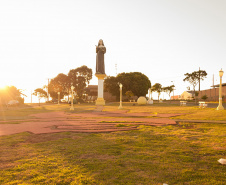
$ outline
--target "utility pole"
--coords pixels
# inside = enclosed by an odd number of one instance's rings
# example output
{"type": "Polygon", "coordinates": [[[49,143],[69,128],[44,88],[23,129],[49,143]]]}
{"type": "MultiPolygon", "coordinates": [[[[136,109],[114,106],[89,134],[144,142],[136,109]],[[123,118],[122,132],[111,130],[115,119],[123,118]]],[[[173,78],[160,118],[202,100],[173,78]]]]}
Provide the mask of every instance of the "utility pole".
{"type": "Polygon", "coordinates": [[[49,79],[48,77],[48,81],[47,92],[47,100],[49,103],[49,79]]]}
{"type": "Polygon", "coordinates": [[[199,93],[200,91],[200,66],[199,69],[198,73],[199,71],[199,93]]]}
{"type": "Polygon", "coordinates": [[[31,104],[32,102],[32,89],[31,91],[31,104]]]}
{"type": "Polygon", "coordinates": [[[115,65],[116,75],[117,77],[117,62],[115,65]]]}

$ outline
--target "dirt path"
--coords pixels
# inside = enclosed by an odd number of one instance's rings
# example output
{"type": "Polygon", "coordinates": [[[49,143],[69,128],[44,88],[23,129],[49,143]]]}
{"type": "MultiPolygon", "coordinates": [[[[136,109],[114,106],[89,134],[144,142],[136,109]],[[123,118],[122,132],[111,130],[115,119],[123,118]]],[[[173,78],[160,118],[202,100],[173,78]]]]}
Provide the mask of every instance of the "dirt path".
{"type": "Polygon", "coordinates": [[[158,114],[158,115],[146,113],[127,113],[124,109],[119,111],[109,112],[101,111],[97,111],[86,113],[75,113],[55,112],[45,113],[33,114],[34,119],[27,120],[18,124],[12,124],[5,122],[4,124],[0,124],[0,136],[14,134],[24,132],[30,132],[36,134],[51,133],[71,131],[74,132],[92,132],[94,133],[103,132],[124,131],[137,129],[137,125],[148,125],[159,126],[171,124],[177,124],[174,120],[168,118],[179,115],[181,114],[158,114]]]}

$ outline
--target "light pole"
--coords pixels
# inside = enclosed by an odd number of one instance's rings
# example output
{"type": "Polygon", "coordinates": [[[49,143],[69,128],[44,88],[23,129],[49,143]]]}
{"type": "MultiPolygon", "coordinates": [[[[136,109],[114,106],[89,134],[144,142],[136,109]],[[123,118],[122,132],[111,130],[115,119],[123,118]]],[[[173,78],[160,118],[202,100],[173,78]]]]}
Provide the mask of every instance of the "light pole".
{"type": "Polygon", "coordinates": [[[73,103],[73,94],[74,86],[71,86],[71,105],[70,110],[74,110],[73,103]]]}
{"type": "Polygon", "coordinates": [[[217,108],[217,110],[224,110],[224,108],[222,104],[222,78],[224,71],[223,73],[222,68],[219,72],[220,79],[219,94],[219,104],[217,108]]]}
{"type": "Polygon", "coordinates": [[[150,87],[148,91],[149,91],[149,97],[148,104],[153,104],[152,93],[152,89],[150,87]],[[150,99],[150,95],[151,93],[151,97],[150,99]]]}
{"type": "Polygon", "coordinates": [[[122,104],[122,89],[123,85],[121,83],[119,84],[120,90],[120,107],[119,105],[118,109],[123,109],[122,104]]]}
{"type": "Polygon", "coordinates": [[[58,92],[58,106],[60,103],[60,92],[58,92]]]}
{"type": "MultiPolygon", "coordinates": [[[[173,88],[173,101],[174,99],[174,89],[175,85],[173,88]]],[[[171,81],[173,84],[174,86],[174,83],[175,82],[171,81]]]]}

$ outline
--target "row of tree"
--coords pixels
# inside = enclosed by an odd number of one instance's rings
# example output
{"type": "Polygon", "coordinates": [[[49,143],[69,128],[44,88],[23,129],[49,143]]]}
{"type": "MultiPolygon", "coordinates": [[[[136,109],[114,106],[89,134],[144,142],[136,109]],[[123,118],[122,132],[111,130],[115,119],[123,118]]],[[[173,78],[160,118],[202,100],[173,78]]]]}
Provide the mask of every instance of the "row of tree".
{"type": "Polygon", "coordinates": [[[173,91],[175,86],[173,85],[165,87],[164,87],[159,83],[157,83],[152,86],[150,81],[148,77],[145,75],[139,72],[132,72],[130,73],[121,73],[116,76],[117,77],[111,76],[110,76],[105,79],[105,90],[109,92],[113,95],[119,98],[119,84],[121,83],[123,86],[122,93],[128,97],[129,98],[133,96],[138,96],[136,97],[145,96],[147,95],[149,88],[152,94],[152,92],[157,92],[158,94],[158,99],[159,99],[161,92],[166,92],[169,96],[169,98],[172,91],[173,91]]]}
{"type": "Polygon", "coordinates": [[[89,83],[92,78],[92,69],[91,69],[86,66],[82,66],[75,69],[71,69],[68,73],[67,75],[62,73],[58,74],[55,78],[51,79],[50,82],[46,88],[47,88],[47,91],[45,91],[44,89],[40,88],[35,89],[34,93],[33,94],[40,97],[47,97],[47,92],[48,92],[52,99],[57,99],[58,97],[58,91],[60,94],[60,99],[61,99],[65,96],[69,96],[69,95],[71,91],[71,86],[74,86],[74,90],[77,94],[77,96],[81,99],[84,93],[85,88],[89,83]]]}
{"type": "Polygon", "coordinates": [[[163,86],[159,83],[157,83],[153,85],[150,89],[151,93],[153,92],[157,92],[158,94],[158,101],[161,93],[162,92],[164,92],[168,94],[170,96],[168,97],[172,97],[170,95],[173,91],[175,86],[173,85],[165,87],[161,87],[163,86]]]}
{"type": "MultiPolygon", "coordinates": [[[[158,93],[158,101],[160,96],[161,92],[165,92],[170,96],[174,89],[174,85],[163,87],[160,83],[156,83],[152,87],[149,78],[145,75],[139,72],[132,72],[128,73],[121,73],[116,76],[109,76],[105,79],[104,86],[104,90],[119,98],[119,84],[123,84],[123,94],[129,97],[134,96],[140,97],[141,96],[146,96],[147,93],[149,89],[151,93],[156,92],[158,93]]],[[[71,90],[71,86],[75,87],[75,91],[79,99],[81,99],[87,86],[92,78],[92,70],[86,66],[82,66],[75,69],[70,70],[67,75],[62,73],[58,74],[55,78],[51,79],[51,80],[47,88],[50,95],[53,99],[58,99],[58,94],[60,91],[60,100],[65,96],[69,96],[71,90]]],[[[187,81],[192,84],[195,92],[195,86],[208,75],[205,71],[199,70],[200,71],[195,71],[191,73],[186,73],[183,81],[187,81]]],[[[47,97],[47,91],[41,88],[37,88],[33,94],[40,97],[47,97]]]]}

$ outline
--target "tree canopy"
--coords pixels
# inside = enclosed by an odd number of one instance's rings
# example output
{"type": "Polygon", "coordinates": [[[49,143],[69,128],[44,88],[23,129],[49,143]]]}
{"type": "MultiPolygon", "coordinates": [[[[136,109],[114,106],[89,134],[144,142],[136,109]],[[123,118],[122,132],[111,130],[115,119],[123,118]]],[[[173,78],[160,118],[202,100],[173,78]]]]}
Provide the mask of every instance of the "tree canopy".
{"type": "Polygon", "coordinates": [[[0,89],[0,104],[6,104],[11,100],[17,100],[21,103],[23,103],[24,100],[23,99],[21,96],[25,96],[20,89],[18,89],[14,86],[7,86],[4,88],[0,89]]]}
{"type": "Polygon", "coordinates": [[[44,89],[40,88],[36,88],[38,89],[35,89],[33,95],[38,96],[41,98],[47,98],[47,93],[44,89]]]}
{"type": "Polygon", "coordinates": [[[57,99],[58,97],[58,92],[60,92],[60,98],[63,98],[64,96],[69,94],[70,83],[69,82],[68,76],[62,73],[58,74],[55,78],[51,79],[51,80],[49,84],[49,92],[50,96],[54,99],[57,99]]]}
{"type": "Polygon", "coordinates": [[[162,91],[162,85],[159,83],[155,83],[152,87],[152,91],[153,91],[158,93],[158,101],[160,96],[160,95],[162,91]]]}
{"type": "Polygon", "coordinates": [[[75,87],[75,91],[76,91],[79,98],[82,98],[82,96],[84,92],[85,87],[87,86],[92,78],[92,69],[91,69],[86,66],[81,66],[81,67],[74,69],[70,70],[68,74],[69,82],[75,87]]]}
{"type": "Polygon", "coordinates": [[[144,96],[148,93],[148,89],[151,87],[151,83],[147,76],[139,72],[132,72],[128,73],[121,73],[116,76],[117,77],[110,76],[105,79],[105,90],[118,97],[119,97],[119,84],[120,82],[123,86],[122,90],[124,95],[127,91],[131,91],[135,96],[141,97],[139,96],[144,96]]]}
{"type": "Polygon", "coordinates": [[[171,92],[173,92],[175,86],[173,85],[165,87],[162,88],[164,92],[166,92],[169,96],[171,101],[170,93],[171,95],[171,92]]]}
{"type": "Polygon", "coordinates": [[[79,98],[82,98],[82,96],[84,92],[85,87],[87,86],[92,78],[92,69],[91,69],[86,66],[82,66],[75,69],[71,69],[68,74],[68,75],[62,73],[58,74],[55,78],[51,79],[51,80],[49,84],[49,93],[50,95],[53,99],[57,99],[58,97],[58,92],[60,92],[60,97],[61,99],[65,96],[70,94],[72,84],[75,88],[74,91],[76,92],[79,98]]]}
{"type": "Polygon", "coordinates": [[[195,88],[197,84],[198,84],[200,80],[204,80],[204,79],[207,75],[206,71],[202,70],[198,70],[200,71],[195,71],[191,73],[187,73],[183,75],[185,75],[185,79],[184,77],[183,81],[188,81],[193,87],[194,92],[195,92],[195,88]]]}

